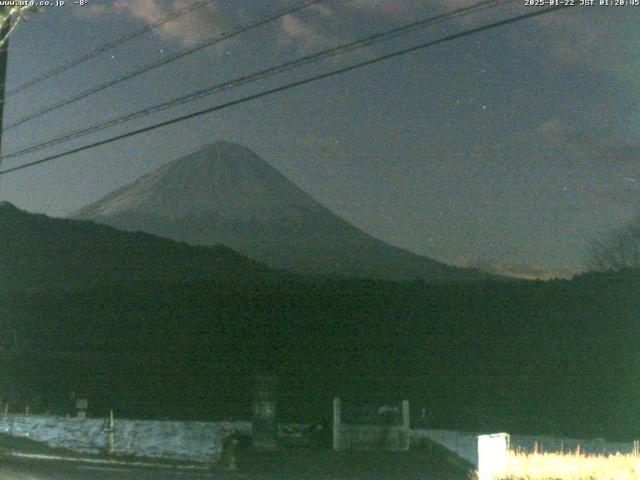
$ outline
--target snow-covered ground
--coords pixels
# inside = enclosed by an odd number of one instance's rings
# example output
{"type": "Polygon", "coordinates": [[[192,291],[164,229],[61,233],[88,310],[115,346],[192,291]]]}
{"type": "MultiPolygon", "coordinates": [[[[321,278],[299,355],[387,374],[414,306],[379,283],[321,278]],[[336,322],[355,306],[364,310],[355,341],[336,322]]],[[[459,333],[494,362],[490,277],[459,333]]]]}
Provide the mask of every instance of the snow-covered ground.
{"type": "MultiPolygon", "coordinates": [[[[510,435],[510,445],[512,449],[532,452],[536,447],[541,452],[548,452],[575,451],[579,447],[581,452],[589,454],[600,454],[631,453],[633,449],[633,443],[621,443],[609,442],[603,439],[582,439],[560,438],[545,436],[532,436],[510,435]]],[[[478,462],[477,434],[443,430],[412,430],[412,437],[419,438],[427,438],[443,446],[452,451],[462,458],[477,466],[478,462]]]]}
{"type": "MultiPolygon", "coordinates": [[[[124,420],[116,419],[114,423],[113,452],[117,455],[125,455],[154,458],[195,461],[212,461],[220,456],[222,439],[232,432],[251,433],[251,426],[250,422],[184,422],[162,421],[124,420]]],[[[108,448],[108,435],[105,419],[85,419],[37,416],[12,416],[0,416],[0,433],[26,438],[42,443],[54,448],[64,448],[76,452],[93,454],[106,452],[108,448]]]]}

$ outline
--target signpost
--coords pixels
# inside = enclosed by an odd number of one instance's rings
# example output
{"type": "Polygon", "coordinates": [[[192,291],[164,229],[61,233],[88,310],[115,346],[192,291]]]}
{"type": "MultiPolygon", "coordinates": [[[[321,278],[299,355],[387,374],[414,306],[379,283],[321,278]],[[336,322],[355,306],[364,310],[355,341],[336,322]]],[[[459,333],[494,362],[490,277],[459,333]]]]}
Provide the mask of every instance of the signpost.
{"type": "Polygon", "coordinates": [[[277,426],[276,422],[277,392],[277,378],[273,376],[257,376],[254,380],[254,389],[252,409],[253,413],[253,423],[252,446],[257,449],[267,449],[271,450],[277,448],[277,426]]]}
{"type": "Polygon", "coordinates": [[[76,399],[77,418],[81,419],[85,419],[88,407],[88,399],[76,399]]]}

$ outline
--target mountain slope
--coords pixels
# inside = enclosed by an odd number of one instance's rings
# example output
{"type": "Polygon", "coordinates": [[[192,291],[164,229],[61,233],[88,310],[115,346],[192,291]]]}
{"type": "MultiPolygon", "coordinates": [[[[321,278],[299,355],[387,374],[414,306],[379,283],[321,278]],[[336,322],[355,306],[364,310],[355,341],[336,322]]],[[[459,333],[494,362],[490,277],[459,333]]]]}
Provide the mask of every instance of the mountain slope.
{"type": "Polygon", "coordinates": [[[278,416],[291,422],[310,423],[329,411],[335,394],[364,401],[405,398],[419,411],[426,407],[428,426],[473,431],[544,432],[582,437],[620,435],[636,438],[640,423],[636,406],[640,401],[636,360],[640,345],[637,321],[640,316],[640,271],[587,275],[569,280],[542,281],[484,282],[461,285],[423,285],[416,282],[389,282],[346,279],[312,279],[238,285],[200,281],[158,285],[151,282],[128,285],[101,286],[81,292],[52,291],[0,296],[0,314],[7,333],[16,328],[20,346],[22,383],[46,399],[65,399],[69,391],[84,391],[98,413],[114,409],[122,416],[153,416],[199,419],[250,414],[250,378],[258,371],[280,375],[278,416]]]}
{"type": "Polygon", "coordinates": [[[46,288],[85,287],[92,285],[151,281],[170,282],[204,279],[215,281],[250,278],[268,278],[282,274],[250,260],[223,246],[209,247],[197,247],[141,233],[122,232],[111,227],[82,221],[57,219],[25,212],[8,203],[0,203],[0,290],[5,291],[46,288]]]}
{"type": "Polygon", "coordinates": [[[216,142],[192,154],[169,163],[73,214],[72,218],[92,220],[126,230],[139,230],[196,245],[224,244],[245,255],[271,266],[299,273],[330,275],[349,275],[358,277],[401,280],[422,278],[429,283],[478,279],[487,276],[478,271],[452,267],[389,245],[365,233],[330,211],[247,148],[227,142],[216,142]]]}

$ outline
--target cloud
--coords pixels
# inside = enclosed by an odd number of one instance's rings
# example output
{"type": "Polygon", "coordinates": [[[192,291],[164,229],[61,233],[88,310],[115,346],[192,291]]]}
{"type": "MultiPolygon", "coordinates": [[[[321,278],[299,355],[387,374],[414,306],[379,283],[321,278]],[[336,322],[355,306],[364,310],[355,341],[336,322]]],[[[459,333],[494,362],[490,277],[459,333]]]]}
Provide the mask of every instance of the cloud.
{"type": "Polygon", "coordinates": [[[605,145],[599,153],[602,160],[608,164],[621,164],[640,165],[640,145],[634,144],[620,144],[618,145],[605,145]]]}
{"type": "Polygon", "coordinates": [[[617,206],[627,207],[636,205],[636,206],[640,207],[640,188],[635,188],[631,186],[625,187],[624,186],[620,188],[594,188],[586,191],[587,198],[598,204],[605,203],[617,206]]]}
{"type": "MultiPolygon", "coordinates": [[[[539,58],[544,62],[565,69],[579,69],[594,72],[614,72],[630,74],[639,57],[637,49],[637,30],[633,24],[620,33],[618,25],[599,9],[590,9],[568,9],[537,16],[520,24],[512,30],[510,43],[520,56],[539,58]]],[[[401,18],[407,21],[432,14],[439,14],[474,5],[477,0],[350,0],[345,3],[345,8],[354,12],[367,12],[373,15],[401,18]]],[[[451,24],[465,29],[498,20],[530,13],[534,11],[522,2],[511,3],[456,18],[451,24]]],[[[608,9],[612,14],[615,9],[608,9]]]]}
{"type": "MultiPolygon", "coordinates": [[[[438,13],[472,5],[476,0],[345,0],[344,2],[315,4],[294,15],[283,17],[277,24],[275,31],[271,28],[264,31],[275,35],[276,44],[294,46],[305,53],[339,43],[353,37],[355,25],[375,24],[375,20],[387,20],[393,23],[411,21],[438,13]]],[[[602,55],[607,51],[616,51],[617,37],[609,34],[609,28],[588,16],[562,12],[535,18],[539,29],[534,43],[529,35],[522,35],[517,48],[533,49],[563,65],[580,65],[595,69],[611,63],[617,55],[602,55]],[[552,36],[549,32],[561,32],[552,36]]],[[[241,23],[245,25],[257,20],[248,9],[225,7],[217,0],[210,0],[206,6],[160,26],[153,31],[164,40],[180,42],[183,47],[189,47],[224,31],[232,30],[241,23]]],[[[188,7],[193,2],[186,0],[116,0],[108,9],[104,4],[91,4],[86,8],[74,9],[83,15],[96,16],[108,14],[127,16],[150,25],[172,13],[188,7]]],[[[278,0],[269,11],[276,12],[292,4],[288,1],[278,0]]],[[[473,16],[455,20],[456,24],[466,25],[470,22],[476,23],[481,17],[473,16]]],[[[495,9],[502,16],[511,10],[495,9]]]]}
{"type": "MultiPolygon", "coordinates": [[[[368,26],[368,33],[380,32],[385,29],[422,19],[460,7],[472,5],[476,0],[346,0],[333,6],[318,4],[296,14],[285,17],[281,20],[281,43],[297,45],[300,50],[307,52],[320,49],[366,36],[361,27],[368,26]]],[[[358,59],[375,51],[371,48],[366,47],[358,50],[358,59]]]]}
{"type": "Polygon", "coordinates": [[[296,16],[289,15],[280,19],[280,27],[283,34],[283,41],[286,43],[295,43],[302,51],[310,51],[317,48],[327,46],[331,43],[331,38],[324,34],[317,24],[314,25],[312,22],[302,20],[296,16]]]}
{"type": "Polygon", "coordinates": [[[350,0],[344,3],[345,9],[355,11],[361,11],[388,16],[396,16],[399,14],[404,14],[411,10],[416,3],[415,1],[407,0],[350,0]]]}
{"type": "Polygon", "coordinates": [[[336,10],[326,5],[317,4],[296,14],[285,16],[279,20],[278,44],[292,47],[305,54],[347,42],[351,37],[349,30],[354,19],[350,16],[341,15],[342,10],[336,10]]]}
{"type": "MultiPolygon", "coordinates": [[[[204,7],[197,9],[163,24],[153,31],[165,40],[171,41],[175,40],[179,42],[185,47],[190,47],[206,39],[213,37],[221,32],[224,23],[220,9],[216,1],[208,1],[204,7]]],[[[113,5],[112,11],[117,14],[125,15],[150,25],[155,23],[167,16],[189,7],[193,3],[183,0],[117,0],[113,5]]]]}
{"type": "Polygon", "coordinates": [[[77,8],[73,10],[75,15],[81,18],[89,18],[93,19],[107,14],[110,10],[107,5],[103,4],[97,4],[91,3],[82,8],[77,8]]]}
{"type": "Polygon", "coordinates": [[[325,5],[321,4],[315,4],[311,6],[310,5],[309,10],[312,11],[316,12],[325,17],[329,17],[334,15],[334,14],[333,10],[329,7],[325,5]]]}
{"type": "Polygon", "coordinates": [[[558,117],[554,117],[536,126],[531,132],[524,133],[533,143],[536,139],[544,141],[548,145],[569,154],[576,159],[582,161],[586,160],[593,164],[608,165],[624,165],[635,166],[640,165],[640,143],[627,140],[613,132],[598,128],[590,130],[571,127],[571,122],[563,120],[558,117]]]}
{"type": "MultiPolygon", "coordinates": [[[[533,24],[538,27],[535,42],[530,35],[523,35],[520,44],[522,49],[536,49],[544,53],[546,58],[560,67],[584,70],[594,73],[610,72],[626,72],[630,71],[629,64],[633,58],[637,58],[637,51],[629,46],[635,44],[634,38],[626,38],[623,43],[619,40],[626,37],[619,31],[620,25],[616,25],[606,14],[601,11],[590,9],[570,9],[539,16],[534,19],[533,24]]],[[[611,9],[609,13],[615,13],[611,9]]]]}
{"type": "Polygon", "coordinates": [[[575,132],[573,136],[568,136],[565,141],[568,145],[580,150],[586,158],[587,158],[593,163],[606,166],[623,165],[635,166],[640,165],[640,144],[634,143],[618,142],[603,135],[593,134],[589,132],[575,132]]]}
{"type": "MultiPolygon", "coordinates": [[[[257,21],[263,17],[257,17],[245,9],[222,8],[218,1],[210,0],[202,7],[165,23],[154,29],[154,33],[166,41],[179,41],[182,47],[188,48],[208,39],[213,38],[223,32],[229,32],[257,21]]],[[[264,33],[274,35],[279,43],[293,45],[303,51],[308,51],[334,44],[344,38],[336,32],[341,28],[339,17],[331,7],[323,4],[314,4],[295,15],[288,15],[273,23],[276,28],[266,29],[264,33]]],[[[194,1],[180,0],[115,0],[111,8],[95,5],[87,9],[80,9],[93,16],[109,14],[123,16],[151,25],[172,14],[192,6],[194,1]]],[[[287,2],[277,2],[268,15],[277,13],[286,7],[287,2]]]]}
{"type": "Polygon", "coordinates": [[[476,3],[478,0],[346,0],[343,5],[346,10],[365,12],[373,14],[394,17],[410,14],[415,14],[416,11],[448,11],[460,8],[468,7],[476,3]]]}
{"type": "Polygon", "coordinates": [[[538,135],[547,141],[553,141],[559,138],[565,139],[568,134],[568,130],[565,123],[559,117],[554,117],[538,125],[535,130],[538,135]]]}

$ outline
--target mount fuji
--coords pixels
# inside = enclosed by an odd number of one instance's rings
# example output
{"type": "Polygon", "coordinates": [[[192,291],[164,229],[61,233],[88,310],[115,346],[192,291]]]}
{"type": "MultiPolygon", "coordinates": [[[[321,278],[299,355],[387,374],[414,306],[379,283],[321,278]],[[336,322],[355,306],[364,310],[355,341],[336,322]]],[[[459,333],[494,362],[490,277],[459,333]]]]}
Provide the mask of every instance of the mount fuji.
{"type": "Polygon", "coordinates": [[[390,245],[369,235],[327,209],[248,148],[230,142],[218,142],[204,146],[196,152],[168,163],[72,214],[71,218],[89,220],[129,231],[141,231],[195,245],[210,245],[223,244],[244,255],[273,267],[285,269],[297,273],[319,275],[343,275],[375,279],[412,280],[421,279],[430,283],[476,280],[488,277],[484,272],[450,266],[390,245]]]}

